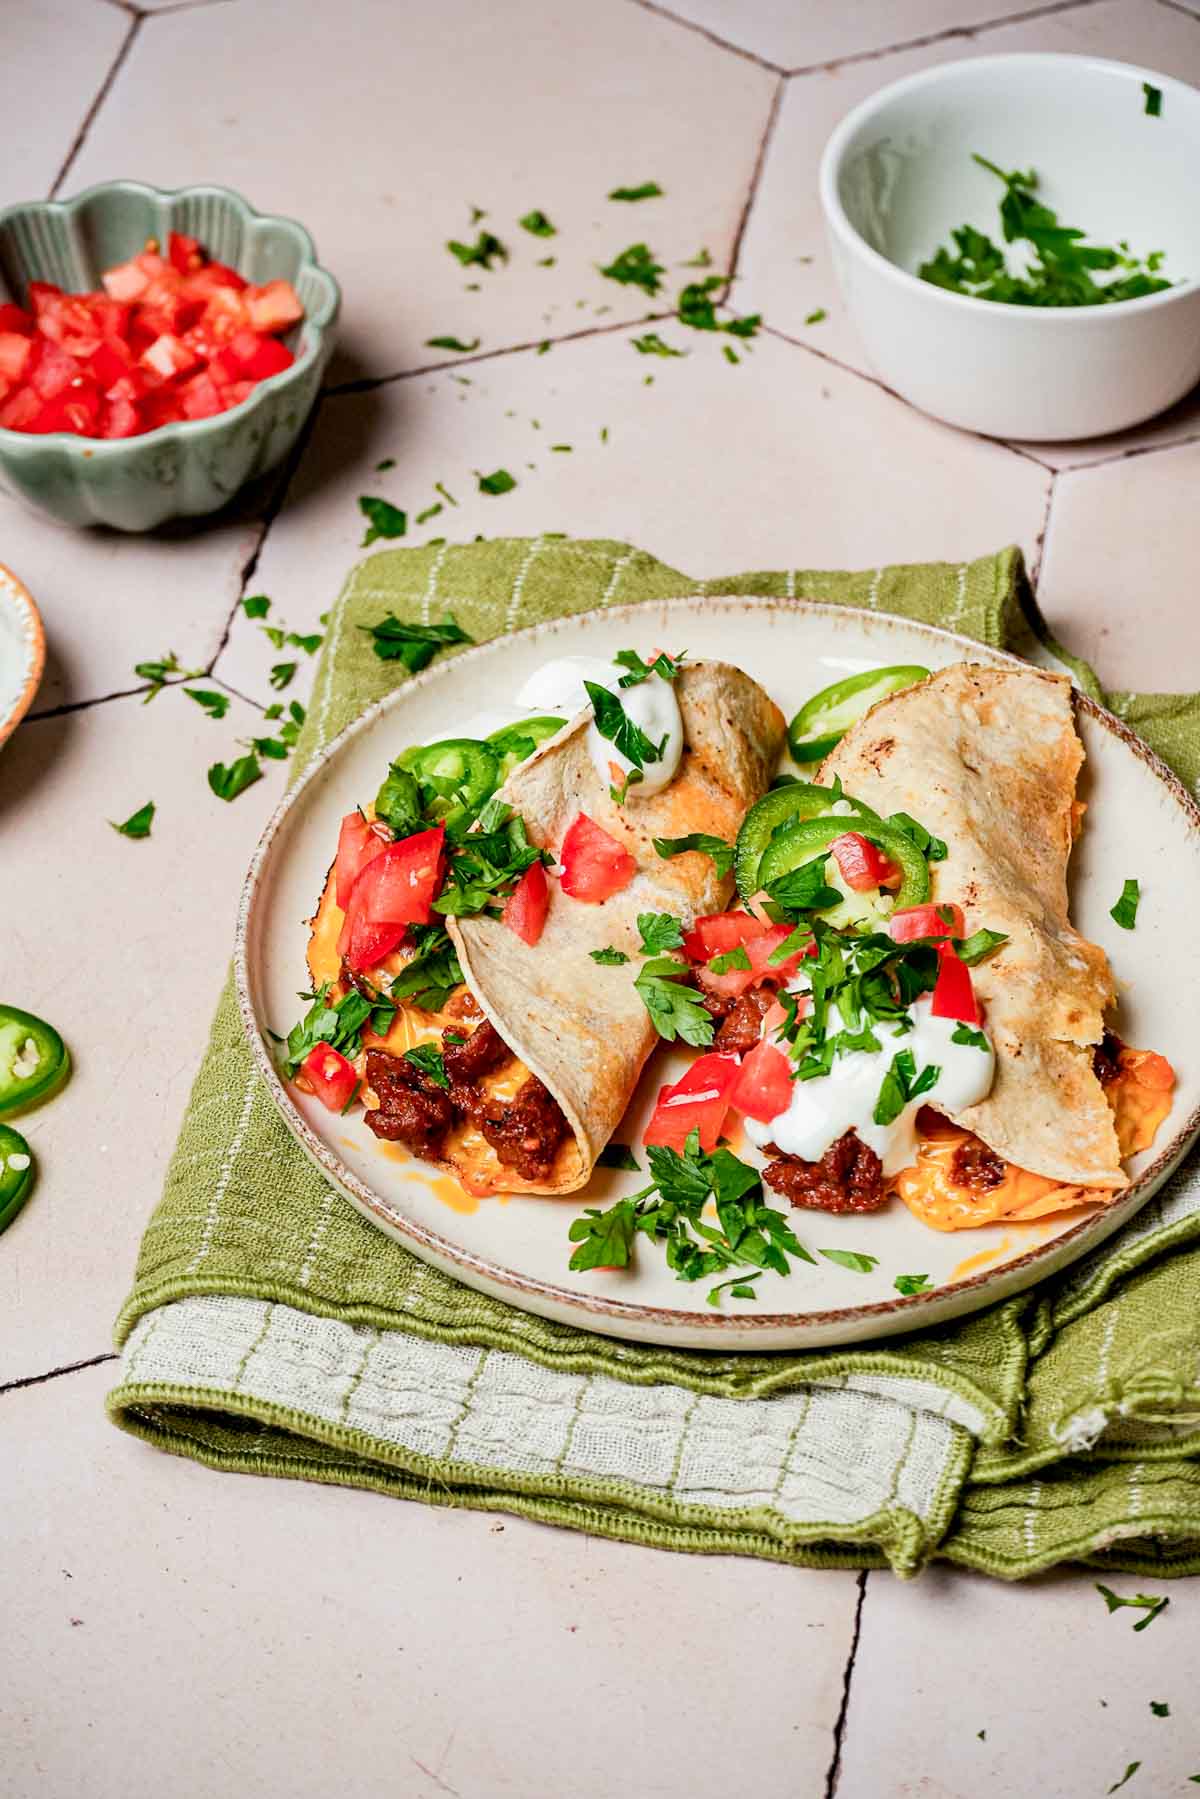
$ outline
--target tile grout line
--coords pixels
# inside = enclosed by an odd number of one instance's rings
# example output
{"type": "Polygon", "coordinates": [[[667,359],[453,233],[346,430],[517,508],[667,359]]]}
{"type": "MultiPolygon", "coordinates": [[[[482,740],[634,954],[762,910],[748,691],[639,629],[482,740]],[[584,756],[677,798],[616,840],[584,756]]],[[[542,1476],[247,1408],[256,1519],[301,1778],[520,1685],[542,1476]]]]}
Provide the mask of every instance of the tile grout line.
{"type": "Polygon", "coordinates": [[[8,1382],[0,1383],[0,1393],[10,1392],[24,1389],[119,1359],[115,1352],[109,1351],[90,1358],[47,1371],[41,1374],[21,1378],[8,1382]]]}
{"type": "Polygon", "coordinates": [[[1029,580],[1036,596],[1038,581],[1044,563],[1053,503],[1057,491],[1058,471],[1053,471],[1049,482],[1041,526],[1035,541],[1035,552],[1029,571],[1029,580]]]}
{"type": "Polygon", "coordinates": [[[775,74],[785,76],[788,71],[757,52],[739,45],[708,28],[678,14],[654,0],[630,0],[638,8],[688,31],[726,52],[775,74]]]}
{"type": "Polygon", "coordinates": [[[727,298],[737,275],[743,241],[759,190],[767,156],[781,110],[787,80],[781,75],[775,86],[751,175],[745,200],[737,225],[728,260],[725,294],[727,298]]]}
{"type": "Polygon", "coordinates": [[[131,50],[143,24],[143,15],[135,14],[113,61],[84,118],[62,165],[49,191],[49,199],[56,198],[83,146],[92,125],[95,120],[131,50]]]}
{"type": "Polygon", "coordinates": [[[860,1641],[862,1620],[869,1570],[864,1568],[858,1574],[856,1583],[858,1591],[851,1642],[843,1677],[843,1687],[838,1714],[834,1725],[832,1757],[827,1771],[823,1799],[835,1799],[840,1774],[851,1686],[860,1641]]]}
{"type": "Polygon", "coordinates": [[[863,63],[957,39],[968,39],[1015,24],[1067,12],[1080,11],[1099,4],[1099,0],[1050,0],[1045,4],[1036,5],[967,25],[954,26],[887,45],[852,53],[823,62],[797,66],[784,71],[789,79],[809,76],[863,63]]]}
{"type": "Polygon", "coordinates": [[[1192,20],[1195,24],[1200,24],[1200,15],[1189,7],[1178,3],[1178,0],[1158,0],[1158,4],[1182,16],[1192,20]]]}

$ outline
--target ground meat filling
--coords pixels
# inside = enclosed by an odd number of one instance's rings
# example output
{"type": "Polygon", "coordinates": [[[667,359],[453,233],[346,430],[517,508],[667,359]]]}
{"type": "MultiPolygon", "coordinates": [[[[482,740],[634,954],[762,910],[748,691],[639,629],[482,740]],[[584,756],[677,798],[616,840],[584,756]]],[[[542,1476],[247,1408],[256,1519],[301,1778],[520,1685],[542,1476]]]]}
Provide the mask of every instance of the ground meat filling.
{"type": "Polygon", "coordinates": [[[780,1157],[766,1166],[763,1177],[767,1185],[785,1196],[793,1206],[818,1209],[836,1213],[858,1213],[875,1211],[885,1203],[882,1162],[851,1128],[836,1141],[816,1163],[781,1154],[775,1145],[767,1145],[767,1153],[780,1157]]]}
{"type": "Polygon", "coordinates": [[[1116,1080],[1121,1071],[1121,1053],[1125,1046],[1120,1038],[1110,1032],[1106,1032],[1101,1044],[1097,1046],[1093,1054],[1093,1070],[1102,1087],[1108,1087],[1116,1080]]]}
{"type": "Polygon", "coordinates": [[[445,1070],[452,1084],[471,1084],[509,1059],[512,1053],[491,1022],[485,1019],[465,1039],[461,1031],[447,1030],[442,1039],[445,1070]]]}
{"type": "Polygon", "coordinates": [[[1005,1162],[978,1138],[969,1135],[955,1150],[951,1161],[950,1180],[956,1186],[966,1187],[980,1195],[1004,1183],[1006,1172],[1005,1162]]]}
{"type": "Polygon", "coordinates": [[[378,1108],[366,1111],[365,1118],[368,1128],[379,1138],[400,1143],[415,1154],[426,1157],[436,1155],[456,1117],[450,1094],[408,1061],[379,1049],[368,1049],[366,1053],[366,1079],[379,1101],[378,1108]]]}
{"type": "Polygon", "coordinates": [[[757,986],[739,997],[725,1016],[715,1034],[714,1048],[721,1052],[744,1054],[751,1050],[759,1040],[763,1018],[776,998],[772,990],[757,986]]]}
{"type": "Polygon", "coordinates": [[[540,1080],[530,1075],[510,1103],[488,1098],[471,1087],[457,1087],[452,1090],[454,1104],[475,1124],[505,1166],[514,1167],[523,1180],[540,1181],[548,1177],[559,1146],[569,1128],[560,1107],[540,1080]]]}

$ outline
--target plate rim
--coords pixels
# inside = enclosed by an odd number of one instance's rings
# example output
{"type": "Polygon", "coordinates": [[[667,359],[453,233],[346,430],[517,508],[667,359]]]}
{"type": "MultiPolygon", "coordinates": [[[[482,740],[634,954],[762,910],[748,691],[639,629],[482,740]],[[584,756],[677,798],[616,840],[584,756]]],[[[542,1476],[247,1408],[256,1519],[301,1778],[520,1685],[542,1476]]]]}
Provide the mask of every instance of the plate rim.
{"type": "Polygon", "coordinates": [[[28,588],[7,564],[0,563],[0,593],[6,593],[13,599],[18,615],[23,615],[29,634],[31,651],[25,672],[25,679],[14,706],[0,721],[0,747],[9,739],[30,709],[44,674],[46,651],[45,629],[38,608],[28,588]]]}
{"type": "MultiPolygon", "coordinates": [[[[564,615],[495,636],[425,670],[373,702],[319,750],[279,801],[256,844],[239,897],[233,959],[234,986],[240,1018],[254,1063],[287,1127],[319,1171],[374,1224],[421,1256],[561,1312],[580,1313],[588,1326],[619,1337],[623,1321],[629,1338],[646,1338],[646,1326],[666,1333],[649,1339],[672,1348],[671,1338],[690,1331],[712,1337],[715,1347],[754,1352],[757,1339],[789,1332],[821,1332],[842,1326],[864,1338],[863,1326],[875,1322],[897,1333],[896,1316],[907,1319],[903,1329],[918,1330],[931,1310],[940,1322],[981,1308],[980,1289],[1003,1281],[1005,1296],[1026,1289],[1041,1277],[1041,1263],[1085,1234],[1090,1240],[1045,1272],[1058,1272],[1089,1248],[1097,1248],[1144,1205],[1173,1172],[1200,1135],[1200,1103],[1115,1203],[1018,1257],[923,1293],[814,1312],[732,1313],[684,1310],[577,1291],[509,1268],[394,1210],[347,1166],[305,1120],[279,1076],[254,1009],[249,964],[251,925],[272,845],[299,799],[345,747],[415,692],[439,683],[449,669],[491,658],[516,642],[551,636],[592,616],[637,621],[647,606],[724,610],[749,606],[779,613],[800,610],[843,625],[861,609],[835,603],[749,593],[698,595],[693,592],[564,615]]],[[[1200,838],[1200,805],[1178,776],[1127,724],[1072,683],[1074,705],[1118,741],[1156,776],[1200,838]]],[[[991,666],[1037,671],[1037,665],[965,635],[879,608],[862,614],[962,651],[962,660],[985,658],[991,666]]]]}

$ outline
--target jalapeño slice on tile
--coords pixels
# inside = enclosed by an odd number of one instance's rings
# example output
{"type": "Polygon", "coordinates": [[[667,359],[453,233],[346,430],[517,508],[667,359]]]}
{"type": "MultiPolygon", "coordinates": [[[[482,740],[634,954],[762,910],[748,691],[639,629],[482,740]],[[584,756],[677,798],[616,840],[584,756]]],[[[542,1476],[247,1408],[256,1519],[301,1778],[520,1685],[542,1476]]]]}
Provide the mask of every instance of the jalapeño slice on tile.
{"type": "Polygon", "coordinates": [[[788,732],[790,751],[795,761],[802,764],[820,761],[832,750],[852,725],[880,700],[927,678],[930,670],[918,665],[894,665],[848,677],[827,687],[811,697],[792,719],[788,732]]]}
{"type": "Polygon", "coordinates": [[[35,1176],[35,1165],[28,1143],[17,1131],[8,1126],[0,1124],[0,1234],[15,1217],[31,1191],[35,1176]]]}
{"type": "Polygon", "coordinates": [[[49,1098],[65,1082],[70,1070],[70,1057],[61,1037],[55,1029],[37,1016],[16,1008],[0,1005],[0,1117],[7,1117],[30,1108],[49,1098]]]}
{"type": "Polygon", "coordinates": [[[828,787],[792,779],[787,784],[773,788],[750,808],[738,833],[735,852],[735,878],[738,891],[743,899],[749,899],[760,888],[759,867],[766,849],[774,836],[788,826],[811,818],[829,814],[833,804],[844,800],[854,811],[843,820],[843,829],[851,829],[856,817],[877,820],[877,814],[863,803],[828,787]]]}

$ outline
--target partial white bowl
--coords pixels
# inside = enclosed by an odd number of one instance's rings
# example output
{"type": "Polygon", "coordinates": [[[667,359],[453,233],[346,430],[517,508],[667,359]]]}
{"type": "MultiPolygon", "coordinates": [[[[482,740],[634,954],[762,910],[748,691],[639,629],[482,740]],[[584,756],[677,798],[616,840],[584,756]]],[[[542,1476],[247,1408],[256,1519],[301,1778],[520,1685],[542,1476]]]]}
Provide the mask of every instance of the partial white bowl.
{"type": "Polygon", "coordinates": [[[10,569],[0,563],[0,747],[8,739],[32,704],[44,671],[45,643],[42,621],[31,595],[10,569]]]}
{"type": "Polygon", "coordinates": [[[1200,214],[1196,183],[1200,160],[1200,92],[1162,73],[1119,62],[1050,53],[980,57],[931,68],[884,88],[846,115],[826,145],[820,169],[820,192],[842,295],[874,367],[884,381],[912,404],[950,423],[984,434],[1040,440],[1087,438],[1127,428],[1167,408],[1200,380],[1200,214]],[[1111,245],[1126,239],[1136,255],[1165,251],[1163,273],[1179,285],[1142,299],[1089,307],[1037,308],[983,301],[944,290],[918,278],[915,270],[967,222],[999,241],[1000,182],[971,159],[975,151],[1002,167],[1037,170],[1040,197],[1090,242],[1111,245]],[[1160,116],[1147,114],[1144,82],[1163,94],[1160,116]]]}

